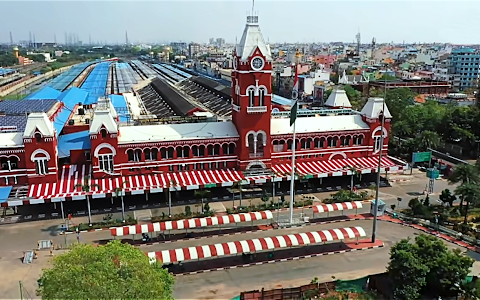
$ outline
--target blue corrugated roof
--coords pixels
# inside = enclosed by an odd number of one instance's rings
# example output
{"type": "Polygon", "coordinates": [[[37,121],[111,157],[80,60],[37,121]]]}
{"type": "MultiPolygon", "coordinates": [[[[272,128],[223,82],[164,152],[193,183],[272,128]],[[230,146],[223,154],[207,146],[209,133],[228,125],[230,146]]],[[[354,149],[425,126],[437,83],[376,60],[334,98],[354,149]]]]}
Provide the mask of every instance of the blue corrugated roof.
{"type": "Polygon", "coordinates": [[[58,136],[58,148],[59,158],[70,157],[70,150],[87,150],[91,148],[91,144],[88,130],[84,131],[58,136]]]}
{"type": "Polygon", "coordinates": [[[272,101],[277,104],[282,105],[292,105],[292,100],[286,98],[278,95],[273,94],[272,101]]]}
{"type": "Polygon", "coordinates": [[[68,108],[72,109],[74,108],[76,104],[80,103],[85,104],[85,102],[88,96],[88,91],[75,87],[73,87],[61,93],[58,99],[64,103],[68,108]]]}
{"type": "Polygon", "coordinates": [[[61,93],[57,90],[51,87],[47,86],[43,88],[26,97],[25,99],[31,100],[46,99],[57,99],[61,93]]]}
{"type": "Polygon", "coordinates": [[[72,112],[68,107],[63,107],[61,111],[56,116],[54,122],[54,127],[56,130],[57,136],[59,135],[65,125],[68,120],[69,117],[72,112]]]}
{"type": "Polygon", "coordinates": [[[112,104],[116,110],[121,122],[127,122],[130,118],[129,112],[125,99],[122,95],[109,95],[112,104]]]}
{"type": "Polygon", "coordinates": [[[9,196],[12,189],[12,186],[3,186],[1,187],[0,188],[0,203],[6,202],[9,196]]]}

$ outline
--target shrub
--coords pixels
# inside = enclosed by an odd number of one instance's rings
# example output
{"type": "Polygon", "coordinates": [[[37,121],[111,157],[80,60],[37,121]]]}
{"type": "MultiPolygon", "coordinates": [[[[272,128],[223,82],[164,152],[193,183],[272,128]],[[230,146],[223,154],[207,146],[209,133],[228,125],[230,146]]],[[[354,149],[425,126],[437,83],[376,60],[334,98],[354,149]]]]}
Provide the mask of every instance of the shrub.
{"type": "Polygon", "coordinates": [[[185,209],[185,216],[189,217],[193,214],[192,213],[190,206],[186,206],[185,209]]]}

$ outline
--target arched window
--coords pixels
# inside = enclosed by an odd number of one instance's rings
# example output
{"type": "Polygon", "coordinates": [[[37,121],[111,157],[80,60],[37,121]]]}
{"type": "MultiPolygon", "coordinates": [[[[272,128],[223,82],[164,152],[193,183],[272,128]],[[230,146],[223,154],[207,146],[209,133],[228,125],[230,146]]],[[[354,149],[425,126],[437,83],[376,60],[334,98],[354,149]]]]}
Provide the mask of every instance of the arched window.
{"type": "Polygon", "coordinates": [[[331,137],[327,137],[327,146],[330,147],[335,147],[334,145],[333,138],[331,137]]]}
{"type": "Polygon", "coordinates": [[[150,153],[151,157],[150,160],[157,160],[158,158],[158,149],[156,148],[152,148],[154,149],[151,149],[150,153]]]}
{"type": "Polygon", "coordinates": [[[363,135],[354,135],[353,138],[353,145],[362,145],[363,141],[363,135]]]}
{"type": "Polygon", "coordinates": [[[296,139],[295,142],[295,148],[296,150],[299,149],[300,142],[299,139],[296,139]]]}
{"type": "Polygon", "coordinates": [[[102,138],[106,138],[107,136],[107,131],[104,129],[102,129],[101,132],[101,136],[102,138]]]}
{"type": "Polygon", "coordinates": [[[167,159],[167,152],[166,148],[162,147],[160,149],[161,159],[167,159]]]}
{"type": "Polygon", "coordinates": [[[35,168],[36,174],[41,175],[45,175],[49,173],[48,166],[48,162],[49,162],[48,158],[45,154],[41,153],[37,153],[39,154],[36,154],[33,160],[35,164],[35,168]]]}
{"type": "Polygon", "coordinates": [[[199,156],[204,157],[205,155],[205,147],[204,145],[200,145],[199,148],[199,156]]]}
{"type": "Polygon", "coordinates": [[[140,162],[142,159],[142,151],[139,149],[135,149],[134,155],[135,153],[134,160],[136,162],[140,162]]]}
{"type": "Polygon", "coordinates": [[[346,138],[345,136],[341,136],[340,139],[340,146],[342,146],[342,147],[346,146],[346,138]]]}
{"type": "Polygon", "coordinates": [[[9,157],[2,157],[0,160],[0,169],[2,170],[6,170],[10,171],[16,169],[18,169],[18,158],[15,156],[11,156],[9,157]]]}
{"type": "Polygon", "coordinates": [[[265,88],[260,88],[259,91],[259,106],[265,106],[265,96],[266,92],[265,88]]]}
{"type": "Polygon", "coordinates": [[[255,151],[255,138],[253,133],[250,133],[248,136],[248,141],[249,153],[253,154],[255,151]]]}
{"type": "Polygon", "coordinates": [[[199,156],[199,147],[197,145],[193,145],[191,151],[192,149],[192,156],[197,157],[199,156]]]}
{"type": "Polygon", "coordinates": [[[313,142],[311,138],[308,138],[306,142],[306,147],[304,148],[308,149],[312,149],[313,146],[313,142]]]}
{"type": "Polygon", "coordinates": [[[279,140],[274,140],[273,143],[273,152],[282,152],[283,150],[283,145],[281,145],[279,140]]]}
{"type": "Polygon", "coordinates": [[[190,148],[188,146],[184,146],[183,149],[183,157],[185,158],[189,158],[190,156],[190,148]]]}
{"type": "Polygon", "coordinates": [[[228,155],[230,154],[228,150],[230,149],[228,149],[228,145],[229,144],[225,143],[223,144],[222,145],[222,151],[223,155],[228,155]]]}
{"type": "Polygon", "coordinates": [[[130,150],[127,150],[127,154],[128,160],[129,162],[133,162],[134,160],[134,151],[132,149],[128,149],[130,150]]]}
{"type": "Polygon", "coordinates": [[[208,145],[207,148],[207,152],[208,156],[212,156],[214,155],[213,152],[213,145],[208,145]]]}
{"type": "Polygon", "coordinates": [[[217,156],[220,155],[220,146],[219,144],[215,144],[214,147],[214,151],[213,155],[217,156]]]}
{"type": "Polygon", "coordinates": [[[144,150],[144,154],[145,160],[151,160],[151,150],[147,148],[145,149],[144,150]]]}
{"type": "Polygon", "coordinates": [[[249,107],[251,107],[255,106],[254,100],[255,100],[254,92],[254,88],[249,88],[247,92],[248,92],[249,100],[249,107]]]}
{"type": "Polygon", "coordinates": [[[166,158],[169,159],[170,159],[174,158],[174,151],[175,151],[173,147],[168,147],[167,152],[166,158]]]}
{"type": "Polygon", "coordinates": [[[307,149],[306,144],[306,139],[301,138],[303,139],[300,140],[301,148],[302,149],[307,149]]]}
{"type": "Polygon", "coordinates": [[[256,155],[260,157],[263,157],[264,153],[264,148],[265,138],[266,138],[263,133],[258,133],[256,143],[256,155]]]}
{"type": "Polygon", "coordinates": [[[176,147],[177,158],[182,158],[183,156],[183,148],[181,146],[177,146],[179,147],[176,147]]]}
{"type": "Polygon", "coordinates": [[[336,147],[338,146],[338,142],[339,138],[337,137],[333,137],[332,142],[332,146],[330,147],[336,147]]]}
{"type": "Polygon", "coordinates": [[[345,141],[343,142],[345,142],[344,146],[350,146],[351,136],[349,136],[349,135],[345,137],[345,141]]]}
{"type": "Polygon", "coordinates": [[[234,143],[230,143],[228,149],[229,147],[229,155],[234,155],[235,153],[235,145],[234,143]]]}
{"type": "Polygon", "coordinates": [[[287,150],[291,150],[290,151],[292,150],[292,146],[293,142],[292,140],[288,140],[287,143],[287,150]]]}
{"type": "Polygon", "coordinates": [[[40,143],[42,141],[42,137],[40,133],[36,132],[38,133],[35,133],[35,139],[37,143],[40,143]]]}
{"type": "Polygon", "coordinates": [[[321,139],[320,137],[320,148],[324,148],[326,144],[326,140],[323,136],[321,139]]]}

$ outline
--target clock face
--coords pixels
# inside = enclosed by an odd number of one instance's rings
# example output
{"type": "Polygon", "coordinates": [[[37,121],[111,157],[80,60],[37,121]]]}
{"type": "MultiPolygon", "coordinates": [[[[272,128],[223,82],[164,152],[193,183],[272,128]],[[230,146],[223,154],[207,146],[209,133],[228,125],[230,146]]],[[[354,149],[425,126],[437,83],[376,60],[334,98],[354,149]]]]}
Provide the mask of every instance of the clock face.
{"type": "Polygon", "coordinates": [[[256,57],[252,59],[251,63],[251,67],[255,70],[261,70],[264,66],[264,60],[260,57],[256,57]]]}

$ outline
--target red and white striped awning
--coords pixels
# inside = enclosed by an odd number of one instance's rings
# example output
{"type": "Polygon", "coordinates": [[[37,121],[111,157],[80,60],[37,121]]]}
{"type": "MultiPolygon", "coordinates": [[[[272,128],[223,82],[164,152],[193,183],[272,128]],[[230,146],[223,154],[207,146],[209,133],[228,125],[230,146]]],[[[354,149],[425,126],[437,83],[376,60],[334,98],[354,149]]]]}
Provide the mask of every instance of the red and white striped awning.
{"type": "Polygon", "coordinates": [[[214,244],[210,245],[181,248],[147,253],[151,262],[159,261],[163,264],[167,264],[209,258],[216,258],[224,256],[245,253],[252,253],[267,250],[276,250],[290,247],[303,246],[327,242],[338,241],[357,238],[366,236],[365,230],[361,227],[347,227],[349,228],[334,229],[270,237],[214,244]]]}
{"type": "Polygon", "coordinates": [[[355,202],[350,202],[336,203],[328,204],[313,206],[313,209],[314,213],[319,213],[337,211],[349,210],[362,208],[362,202],[358,201],[353,201],[355,202]]]}
{"type": "MultiPolygon", "coordinates": [[[[320,161],[300,162],[296,164],[296,171],[301,175],[312,175],[318,177],[328,177],[348,175],[353,174],[347,167],[354,167],[363,174],[370,173],[376,173],[379,159],[378,157],[365,157],[361,158],[336,159],[325,161],[320,161]]],[[[382,157],[381,171],[391,171],[400,170],[404,167],[398,165],[388,157],[382,157]]],[[[283,164],[278,164],[272,165],[273,171],[278,174],[285,174],[287,177],[291,172],[291,163],[285,163],[283,164]]]]}
{"type": "MultiPolygon", "coordinates": [[[[68,197],[74,200],[81,200],[85,199],[85,195],[90,194],[95,198],[101,198],[107,195],[115,192],[116,188],[120,188],[125,192],[135,194],[142,194],[146,191],[151,193],[162,192],[164,188],[170,188],[170,190],[191,189],[198,189],[202,187],[225,186],[231,186],[234,182],[245,179],[244,175],[240,172],[233,170],[200,170],[185,172],[151,174],[98,179],[89,179],[88,184],[92,189],[88,192],[84,191],[76,185],[84,185],[85,177],[89,177],[91,173],[91,165],[67,165],[63,167],[61,177],[57,183],[44,183],[31,185],[29,189],[28,197],[34,200],[29,200],[31,204],[40,203],[44,203],[46,199],[52,202],[64,201],[68,197]]],[[[14,205],[21,205],[24,203],[18,203],[14,205]]]]}
{"type": "Polygon", "coordinates": [[[259,212],[254,212],[228,215],[211,217],[188,219],[173,221],[160,222],[138,225],[120,227],[111,229],[112,236],[121,236],[164,231],[168,230],[185,229],[199,228],[218,225],[247,222],[252,221],[273,219],[273,215],[271,211],[263,211],[259,212]]]}

